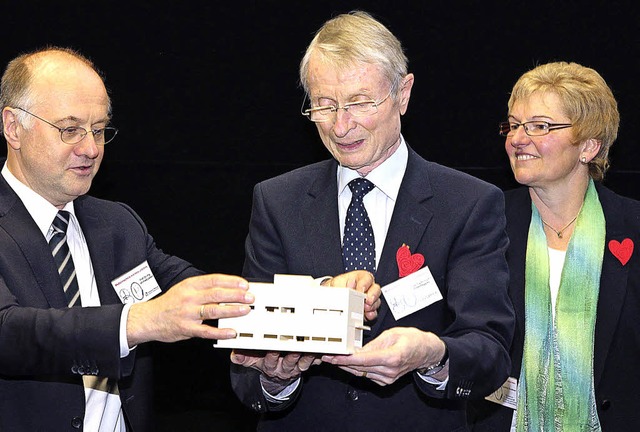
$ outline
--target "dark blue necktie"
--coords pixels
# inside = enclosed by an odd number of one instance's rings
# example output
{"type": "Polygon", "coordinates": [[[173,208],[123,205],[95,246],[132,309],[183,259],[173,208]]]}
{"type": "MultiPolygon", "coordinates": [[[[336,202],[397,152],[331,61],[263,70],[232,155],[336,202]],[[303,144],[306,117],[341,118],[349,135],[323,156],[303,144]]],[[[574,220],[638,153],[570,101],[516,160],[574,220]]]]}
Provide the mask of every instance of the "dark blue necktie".
{"type": "Polygon", "coordinates": [[[358,178],[351,181],[348,185],[352,192],[352,198],[348,208],[345,223],[342,254],[345,271],[360,270],[365,270],[375,273],[375,243],[372,226],[366,210],[363,203],[363,197],[375,187],[369,180],[362,178],[358,178]]]}
{"type": "Polygon", "coordinates": [[[52,226],[54,233],[49,242],[54,259],[55,264],[58,270],[67,300],[68,307],[72,307],[79,300],[79,291],[74,264],[67,242],[67,236],[66,234],[70,217],[70,213],[66,211],[60,210],[54,219],[52,226]]]}

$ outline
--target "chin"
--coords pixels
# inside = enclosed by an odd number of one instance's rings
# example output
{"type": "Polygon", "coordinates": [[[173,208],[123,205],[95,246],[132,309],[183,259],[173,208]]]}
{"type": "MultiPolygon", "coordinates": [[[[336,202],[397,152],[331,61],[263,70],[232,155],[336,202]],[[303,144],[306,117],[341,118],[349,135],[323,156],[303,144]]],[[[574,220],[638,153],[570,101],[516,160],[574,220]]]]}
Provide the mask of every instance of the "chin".
{"type": "Polygon", "coordinates": [[[87,194],[89,191],[91,186],[91,182],[87,183],[89,184],[78,185],[74,185],[76,186],[71,188],[67,191],[67,195],[70,196],[78,197],[87,194]]]}
{"type": "Polygon", "coordinates": [[[350,153],[341,153],[339,160],[342,165],[347,166],[352,168],[355,167],[361,167],[366,165],[371,161],[365,155],[359,152],[354,152],[350,153]]]}
{"type": "Polygon", "coordinates": [[[530,179],[515,176],[515,179],[518,184],[525,186],[530,186],[532,182],[532,180],[530,179]]]}

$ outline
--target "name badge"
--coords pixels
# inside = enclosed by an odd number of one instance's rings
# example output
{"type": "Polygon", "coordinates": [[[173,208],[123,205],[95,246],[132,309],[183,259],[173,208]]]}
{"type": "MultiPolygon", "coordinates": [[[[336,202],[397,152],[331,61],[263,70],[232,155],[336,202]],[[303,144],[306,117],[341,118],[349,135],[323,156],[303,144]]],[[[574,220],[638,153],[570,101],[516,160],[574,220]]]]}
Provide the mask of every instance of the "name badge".
{"type": "Polygon", "coordinates": [[[490,395],[485,397],[486,400],[502,405],[515,410],[517,407],[517,386],[518,388],[517,378],[509,377],[502,386],[490,395]]]}
{"type": "Polygon", "coordinates": [[[383,287],[382,291],[386,301],[395,319],[398,320],[443,299],[440,291],[428,267],[425,267],[383,287]]]}
{"type": "Polygon", "coordinates": [[[161,290],[146,260],[143,263],[115,279],[111,283],[122,303],[127,304],[132,304],[146,301],[154,297],[159,294],[161,290]]]}

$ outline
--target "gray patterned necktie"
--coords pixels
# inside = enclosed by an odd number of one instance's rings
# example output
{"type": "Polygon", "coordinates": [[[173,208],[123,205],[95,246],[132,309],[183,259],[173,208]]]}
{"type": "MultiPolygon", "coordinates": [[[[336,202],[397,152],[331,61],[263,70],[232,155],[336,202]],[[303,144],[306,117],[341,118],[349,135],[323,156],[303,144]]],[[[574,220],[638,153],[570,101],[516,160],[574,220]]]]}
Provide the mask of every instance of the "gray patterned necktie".
{"type": "Polygon", "coordinates": [[[54,233],[49,242],[57,269],[59,273],[67,300],[68,307],[72,307],[79,300],[79,291],[74,264],[67,242],[67,236],[66,234],[70,218],[70,213],[61,209],[54,219],[52,226],[54,233]]]}

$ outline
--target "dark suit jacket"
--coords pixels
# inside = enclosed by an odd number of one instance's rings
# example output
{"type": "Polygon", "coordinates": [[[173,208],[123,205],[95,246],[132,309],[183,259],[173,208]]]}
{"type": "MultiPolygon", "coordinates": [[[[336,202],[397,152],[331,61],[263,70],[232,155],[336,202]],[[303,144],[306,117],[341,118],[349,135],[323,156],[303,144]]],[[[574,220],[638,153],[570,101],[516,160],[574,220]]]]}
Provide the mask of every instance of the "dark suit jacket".
{"type": "MultiPolygon", "coordinates": [[[[447,343],[450,355],[450,378],[445,391],[439,391],[413,374],[407,374],[391,385],[382,387],[329,365],[314,366],[304,374],[304,381],[289,403],[278,405],[268,404],[261,391],[257,372],[252,369],[232,366],[232,384],[241,401],[258,412],[265,412],[259,430],[370,430],[465,430],[465,400],[471,396],[483,396],[495,390],[506,378],[511,365],[507,354],[513,331],[513,311],[507,295],[508,272],[504,254],[507,246],[502,194],[497,188],[470,176],[424,160],[410,149],[408,162],[376,274],[376,281],[383,286],[399,278],[396,251],[404,244],[409,245],[412,253],[422,253],[444,299],[397,321],[384,302],[365,342],[377,336],[386,329],[399,326],[414,327],[436,333],[447,343]]],[[[255,190],[243,275],[251,280],[271,281],[276,273],[302,274],[317,277],[343,273],[337,198],[336,161],[330,160],[305,167],[258,184],[255,190]]]]}
{"type": "MultiPolygon", "coordinates": [[[[640,431],[640,406],[637,391],[640,386],[640,372],[638,368],[640,357],[640,250],[640,202],[617,195],[597,182],[596,186],[606,221],[605,250],[602,267],[595,333],[594,366],[595,391],[598,414],[603,431],[640,431]],[[621,242],[626,238],[632,239],[635,249],[629,261],[624,265],[612,254],[608,245],[611,240],[621,242]]],[[[508,256],[511,279],[509,290],[516,312],[516,332],[511,350],[512,366],[511,376],[519,380],[524,339],[524,320],[525,312],[524,295],[526,251],[528,232],[531,219],[531,201],[528,188],[523,187],[506,193],[507,228],[510,241],[508,256]]],[[[508,431],[514,410],[486,401],[470,405],[470,418],[476,422],[473,431],[508,431]]]]}
{"type": "Polygon", "coordinates": [[[137,347],[124,359],[120,358],[119,331],[120,317],[123,306],[111,285],[112,280],[147,260],[161,288],[165,289],[185,278],[199,274],[189,263],[161,252],[156,246],[139,217],[126,205],[84,196],[75,200],[75,211],[88,245],[102,308],[66,308],[63,290],[48,244],[19,198],[0,175],[0,431],[63,431],[81,428],[84,415],[85,399],[81,374],[91,374],[118,379],[124,413],[130,430],[138,432],[150,430],[151,372],[150,356],[144,346],[137,347]]]}

